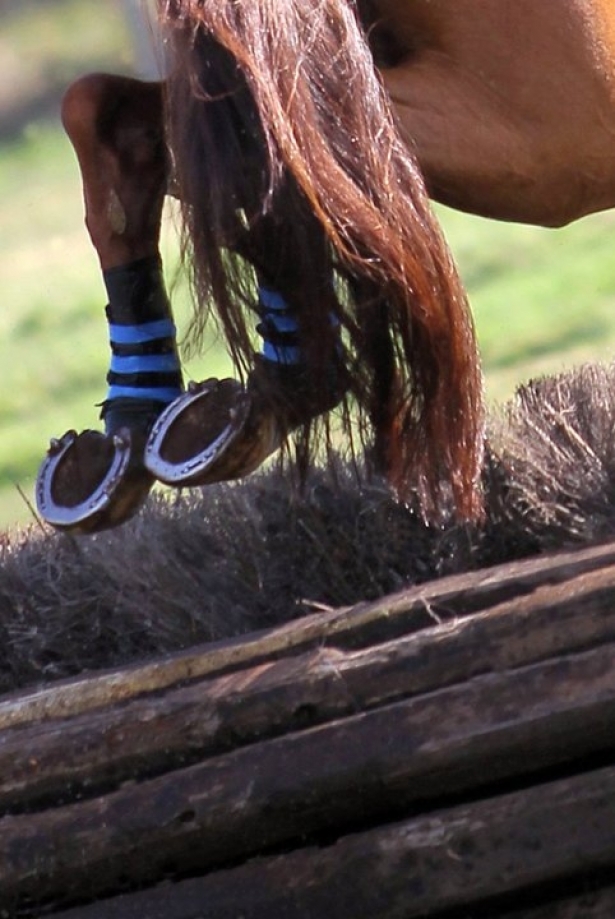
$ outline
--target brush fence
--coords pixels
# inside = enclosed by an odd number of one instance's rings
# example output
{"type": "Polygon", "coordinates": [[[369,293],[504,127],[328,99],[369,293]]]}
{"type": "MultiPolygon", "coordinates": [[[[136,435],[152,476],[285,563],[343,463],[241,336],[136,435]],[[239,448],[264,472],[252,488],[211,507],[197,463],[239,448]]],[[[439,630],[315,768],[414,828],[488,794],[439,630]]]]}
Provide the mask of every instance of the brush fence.
{"type": "Polygon", "coordinates": [[[196,649],[175,656],[2,699],[0,706],[0,916],[96,919],[385,919],[419,917],[535,919],[611,919],[615,914],[615,546],[607,545],[443,579],[373,603],[315,614],[278,629],[196,649]]]}

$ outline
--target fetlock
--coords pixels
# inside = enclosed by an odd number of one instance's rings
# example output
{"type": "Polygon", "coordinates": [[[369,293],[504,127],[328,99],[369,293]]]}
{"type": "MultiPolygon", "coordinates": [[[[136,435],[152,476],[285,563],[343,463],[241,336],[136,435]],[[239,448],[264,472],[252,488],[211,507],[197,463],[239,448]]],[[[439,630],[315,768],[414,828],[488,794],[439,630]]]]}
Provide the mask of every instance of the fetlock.
{"type": "Polygon", "coordinates": [[[318,416],[325,414],[337,406],[344,397],[347,389],[346,373],[342,363],[336,357],[329,363],[322,375],[316,380],[313,372],[304,363],[292,364],[282,364],[266,360],[259,354],[255,358],[255,366],[248,382],[248,391],[269,403],[285,434],[296,428],[308,423],[318,416]]]}

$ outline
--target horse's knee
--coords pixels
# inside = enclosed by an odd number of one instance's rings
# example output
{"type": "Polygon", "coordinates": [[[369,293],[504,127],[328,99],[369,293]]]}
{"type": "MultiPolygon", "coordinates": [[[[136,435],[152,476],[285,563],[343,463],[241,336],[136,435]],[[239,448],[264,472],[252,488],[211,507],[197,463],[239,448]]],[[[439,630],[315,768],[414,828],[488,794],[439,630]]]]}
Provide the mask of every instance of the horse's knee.
{"type": "Polygon", "coordinates": [[[157,252],[161,214],[167,181],[168,165],[164,128],[162,84],[145,82],[126,77],[102,74],[90,74],[71,84],[64,95],[61,110],[62,121],[79,163],[85,199],[85,223],[103,268],[112,267],[157,252]]]}
{"type": "Polygon", "coordinates": [[[149,126],[159,131],[162,127],[163,90],[161,82],[146,82],[128,77],[99,73],[93,73],[79,78],[68,87],[64,94],[61,105],[61,118],[65,131],[74,143],[96,136],[99,140],[116,119],[140,126],[149,126]]]}
{"type": "Polygon", "coordinates": [[[89,74],[78,79],[69,85],[63,96],[61,104],[61,118],[65,131],[71,138],[75,138],[85,131],[90,130],[95,123],[100,107],[108,93],[108,84],[112,78],[104,74],[89,74]]]}

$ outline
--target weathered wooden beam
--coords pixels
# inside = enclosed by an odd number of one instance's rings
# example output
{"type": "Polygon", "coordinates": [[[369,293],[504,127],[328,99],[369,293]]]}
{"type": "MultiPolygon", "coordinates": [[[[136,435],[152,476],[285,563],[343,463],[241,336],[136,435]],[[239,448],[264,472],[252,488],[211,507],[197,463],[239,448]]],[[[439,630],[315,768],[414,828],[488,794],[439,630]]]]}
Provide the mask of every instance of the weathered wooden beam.
{"type": "Polygon", "coordinates": [[[467,617],[362,651],[346,652],[326,648],[286,659],[272,661],[158,694],[150,694],[66,719],[52,719],[0,731],[0,810],[13,812],[35,807],[42,800],[68,801],[112,788],[127,780],[146,778],[230,749],[391,703],[469,680],[477,675],[517,668],[615,642],[615,618],[612,614],[614,571],[610,569],[582,574],[567,583],[537,590],[487,612],[467,617]]]}
{"type": "Polygon", "coordinates": [[[342,649],[359,648],[398,637],[456,617],[468,615],[529,594],[542,586],[566,583],[584,573],[602,569],[605,587],[613,584],[611,566],[615,565],[615,543],[502,565],[462,575],[456,575],[405,590],[385,598],[346,609],[306,616],[281,627],[193,648],[188,651],[98,675],[91,674],[37,690],[9,695],[0,700],[0,729],[88,712],[148,693],[161,692],[173,686],[304,652],[325,645],[342,649]]]}
{"type": "Polygon", "coordinates": [[[366,919],[410,919],[429,916],[435,919],[451,908],[465,910],[454,915],[475,915],[474,911],[492,902],[491,910],[476,913],[507,919],[612,919],[615,892],[612,886],[592,895],[583,890],[588,869],[615,870],[615,768],[610,768],[456,807],[340,838],[332,844],[252,860],[237,868],[84,907],[55,915],[57,919],[191,919],[212,919],[366,919]],[[546,884],[554,888],[558,882],[577,886],[577,892],[558,904],[515,910],[515,901],[546,884]]]}
{"type": "Polygon", "coordinates": [[[577,886],[581,888],[582,892],[575,895],[559,897],[557,890],[551,890],[551,895],[556,898],[537,906],[527,906],[519,908],[501,915],[498,919],[612,919],[615,915],[615,886],[599,887],[597,881],[590,878],[582,880],[577,886]]]}
{"type": "MultiPolygon", "coordinates": [[[[322,839],[392,819],[417,807],[433,806],[438,799],[472,789],[472,795],[485,794],[497,783],[509,778],[519,783],[546,769],[597,753],[613,752],[615,713],[615,649],[612,645],[514,670],[482,675],[467,682],[314,728],[248,746],[156,778],[123,787],[109,795],[39,813],[7,816],[0,820],[0,892],[19,901],[36,896],[53,902],[67,894],[75,898],[108,894],[126,884],[151,884],[163,877],[212,870],[280,846],[297,847],[306,837],[322,839]]],[[[606,771],[601,799],[615,841],[615,773],[606,771]]],[[[593,803],[581,818],[587,822],[588,857],[606,858],[604,832],[592,837],[593,803]]],[[[515,857],[514,837],[506,847],[502,838],[498,844],[515,857]]],[[[577,868],[585,856],[577,850],[577,868]]],[[[532,825],[530,811],[524,817],[532,825]]]]}
{"type": "MultiPolygon", "coordinates": [[[[210,882],[194,881],[176,885],[162,884],[152,893],[123,896],[85,907],[50,914],[49,919],[137,919],[236,919],[238,914],[244,919],[254,919],[265,914],[264,906],[252,904],[249,911],[244,903],[236,903],[229,908],[215,903],[211,911],[205,906],[211,899],[210,882]],[[232,911],[241,908],[241,913],[232,911]]],[[[492,904],[479,912],[462,912],[464,919],[543,919],[612,919],[615,915],[615,888],[609,887],[584,892],[540,906],[515,909],[510,913],[503,904],[492,904]]],[[[338,919],[337,902],[332,900],[328,905],[326,912],[316,914],[305,910],[298,891],[295,903],[284,911],[275,913],[276,919],[338,919]]],[[[389,913],[385,911],[378,914],[378,919],[404,919],[409,913],[400,911],[389,913]]],[[[232,884],[235,879],[225,873],[224,877],[232,884]]],[[[430,913],[428,919],[438,919],[437,915],[430,913]]],[[[423,919],[427,919],[428,914],[423,914],[423,919]]]]}
{"type": "MultiPolygon", "coordinates": [[[[121,905],[147,916],[144,897],[172,889],[175,898],[165,917],[203,916],[203,911],[188,913],[191,890],[207,896],[207,917],[312,916],[316,919],[350,915],[350,900],[358,895],[367,916],[430,915],[476,902],[484,912],[491,897],[512,897],[510,919],[544,919],[521,911],[529,889],[565,878],[571,911],[580,902],[580,879],[614,866],[612,838],[600,822],[592,769],[615,758],[615,620],[615,546],[605,546],[447,579],[349,609],[311,616],[281,628],[4,700],[0,706],[0,915],[40,915],[40,909],[66,909],[69,904],[117,894],[130,888],[121,905]],[[528,828],[534,827],[531,809],[540,788],[554,789],[560,771],[589,773],[569,779],[577,800],[566,804],[568,819],[578,818],[576,853],[541,854],[551,837],[539,826],[535,878],[524,855],[521,808],[510,814],[500,840],[513,862],[510,884],[493,869],[492,893],[476,881],[473,852],[495,840],[475,809],[519,796],[528,828]],[[451,817],[447,839],[454,842],[459,808],[439,809],[465,796],[476,823],[466,823],[465,848],[450,850],[465,863],[465,901],[441,847],[424,863],[419,821],[451,817]],[[427,900],[432,859],[445,867],[450,900],[427,900]],[[379,865],[372,902],[355,881],[365,858],[379,865]],[[399,826],[404,839],[385,845],[399,826]],[[243,906],[235,885],[246,882],[243,906]],[[414,838],[415,855],[402,842],[414,838]],[[418,911],[408,911],[408,895],[418,911]],[[261,880],[263,865],[270,887],[261,880]]],[[[611,824],[615,768],[602,770],[611,824]]],[[[560,805],[552,799],[553,820],[565,826],[560,805]]],[[[607,919],[597,904],[590,919],[607,919]]]]}

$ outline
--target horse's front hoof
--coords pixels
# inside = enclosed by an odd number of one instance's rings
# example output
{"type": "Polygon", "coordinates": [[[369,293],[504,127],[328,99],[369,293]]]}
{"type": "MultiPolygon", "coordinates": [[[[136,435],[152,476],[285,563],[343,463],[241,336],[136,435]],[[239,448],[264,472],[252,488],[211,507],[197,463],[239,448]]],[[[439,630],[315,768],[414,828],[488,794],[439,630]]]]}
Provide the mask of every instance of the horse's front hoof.
{"type": "Polygon", "coordinates": [[[272,413],[265,405],[260,405],[252,392],[246,391],[238,381],[231,379],[218,380],[212,379],[200,384],[192,384],[186,393],[173,402],[155,421],[145,448],[144,461],[147,468],[157,480],[172,486],[200,486],[242,477],[256,470],[265,459],[282,444],[283,434],[272,413]]]}
{"type": "Polygon", "coordinates": [[[85,534],[107,529],[123,523],[135,514],[143,504],[153,484],[153,479],[142,463],[143,438],[123,428],[111,437],[89,429],[79,434],[71,430],[58,440],[52,440],[47,455],[39,470],[36,483],[36,499],[38,512],[45,521],[57,529],[85,534]]]}

